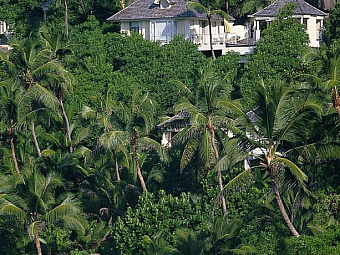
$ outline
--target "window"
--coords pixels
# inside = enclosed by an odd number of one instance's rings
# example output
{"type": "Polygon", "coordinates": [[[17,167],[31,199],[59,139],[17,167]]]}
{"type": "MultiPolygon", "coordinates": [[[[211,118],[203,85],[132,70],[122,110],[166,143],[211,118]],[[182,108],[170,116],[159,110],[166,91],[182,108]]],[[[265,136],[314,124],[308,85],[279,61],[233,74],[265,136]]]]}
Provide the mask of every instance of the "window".
{"type": "Polygon", "coordinates": [[[158,21],[154,22],[151,22],[151,40],[154,41],[158,41],[162,43],[169,43],[173,38],[173,36],[177,34],[177,22],[175,21],[158,21]]]}
{"type": "Polygon", "coordinates": [[[130,22],[130,31],[135,31],[133,32],[139,33],[139,22],[137,21],[132,21],[134,22],[130,22]]]}

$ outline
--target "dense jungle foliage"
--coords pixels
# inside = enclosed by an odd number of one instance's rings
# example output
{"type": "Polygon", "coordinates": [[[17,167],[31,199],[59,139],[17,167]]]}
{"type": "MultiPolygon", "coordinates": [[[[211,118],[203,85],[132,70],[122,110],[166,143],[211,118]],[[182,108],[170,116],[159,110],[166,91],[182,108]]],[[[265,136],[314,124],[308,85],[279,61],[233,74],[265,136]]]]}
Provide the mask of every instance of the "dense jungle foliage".
{"type": "MultiPolygon", "coordinates": [[[[6,20],[14,31],[10,52],[0,52],[0,254],[193,254],[297,254],[301,255],[340,254],[340,98],[339,94],[340,78],[340,3],[331,11],[326,27],[324,42],[320,49],[311,49],[303,26],[290,17],[292,6],[288,6],[263,34],[254,52],[242,64],[240,55],[232,53],[213,59],[198,51],[197,46],[179,36],[166,45],[144,40],[140,35],[122,36],[117,25],[105,22],[106,18],[120,10],[125,0],[53,1],[45,17],[40,7],[45,1],[31,0],[0,0],[1,12],[0,20],[6,20]],[[174,130],[171,145],[161,146],[162,134],[174,130]]],[[[241,21],[246,14],[268,5],[266,1],[245,1],[229,1],[229,12],[241,21]]],[[[214,1],[214,8],[225,9],[226,1],[214,1]]]]}

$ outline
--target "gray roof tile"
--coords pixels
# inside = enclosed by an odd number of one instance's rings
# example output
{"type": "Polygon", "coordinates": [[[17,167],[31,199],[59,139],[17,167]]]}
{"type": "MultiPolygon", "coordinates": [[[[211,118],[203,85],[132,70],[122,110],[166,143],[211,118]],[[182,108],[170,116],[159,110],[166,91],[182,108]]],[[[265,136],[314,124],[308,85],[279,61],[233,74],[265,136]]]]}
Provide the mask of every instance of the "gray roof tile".
{"type": "Polygon", "coordinates": [[[295,15],[310,15],[323,16],[327,16],[327,14],[316,8],[306,2],[302,0],[278,0],[261,10],[252,15],[255,17],[273,17],[278,16],[278,15],[280,11],[283,6],[289,3],[295,3],[297,6],[294,12],[295,15]]]}
{"type": "MultiPolygon", "coordinates": [[[[186,0],[171,0],[171,8],[167,9],[161,9],[158,5],[154,4],[154,0],[136,0],[132,2],[127,7],[107,19],[109,21],[115,21],[134,20],[151,19],[174,18],[194,17],[199,18],[206,18],[206,14],[193,10],[188,10],[186,6],[186,0]]],[[[212,19],[223,19],[218,15],[213,15],[212,19]]],[[[235,19],[230,16],[229,21],[233,21],[235,19]]]]}

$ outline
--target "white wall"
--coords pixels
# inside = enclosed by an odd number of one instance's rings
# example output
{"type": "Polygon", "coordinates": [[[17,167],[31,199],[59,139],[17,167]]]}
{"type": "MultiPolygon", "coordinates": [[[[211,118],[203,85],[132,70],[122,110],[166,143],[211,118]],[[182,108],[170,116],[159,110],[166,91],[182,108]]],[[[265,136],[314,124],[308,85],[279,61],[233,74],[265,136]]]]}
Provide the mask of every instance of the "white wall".
{"type": "Polygon", "coordinates": [[[7,30],[7,26],[5,21],[0,21],[0,34],[2,34],[6,32],[7,30]]]}
{"type": "Polygon", "coordinates": [[[121,33],[128,33],[126,34],[130,35],[130,26],[129,22],[121,22],[121,33]]]}

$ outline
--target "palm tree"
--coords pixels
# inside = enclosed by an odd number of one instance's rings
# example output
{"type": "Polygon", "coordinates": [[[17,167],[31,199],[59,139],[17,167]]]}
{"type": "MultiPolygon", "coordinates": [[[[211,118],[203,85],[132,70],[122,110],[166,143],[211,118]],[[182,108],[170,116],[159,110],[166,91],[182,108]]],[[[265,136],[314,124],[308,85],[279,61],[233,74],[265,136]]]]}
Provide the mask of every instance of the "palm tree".
{"type": "Polygon", "coordinates": [[[271,2],[267,0],[245,0],[242,6],[241,14],[247,14],[251,13],[251,14],[256,12],[262,9],[267,6],[271,2]]]}
{"type": "MultiPolygon", "coordinates": [[[[108,89],[104,98],[98,96],[98,109],[94,109],[87,106],[84,106],[81,113],[84,119],[89,119],[94,120],[99,128],[100,136],[102,136],[110,132],[114,131],[114,121],[115,123],[114,116],[115,118],[114,112],[114,108],[116,105],[112,99],[111,90],[112,89],[108,89]]],[[[126,149],[122,144],[112,144],[102,143],[102,139],[98,139],[97,149],[104,147],[106,151],[112,154],[115,160],[115,165],[117,182],[121,180],[120,178],[118,158],[118,154],[120,153],[124,154],[125,162],[129,161],[126,149]]]]}
{"type": "Polygon", "coordinates": [[[320,89],[331,94],[333,106],[336,111],[338,115],[338,119],[340,120],[340,97],[339,93],[340,81],[340,47],[337,42],[331,45],[323,44],[320,49],[314,49],[308,52],[304,57],[308,63],[312,64],[316,68],[319,76],[312,74],[314,82],[320,89]]]}
{"type": "Polygon", "coordinates": [[[42,47],[40,43],[29,37],[28,39],[21,41],[14,40],[11,44],[13,48],[9,53],[0,53],[0,62],[4,65],[9,83],[10,82],[17,83],[25,92],[31,95],[30,97],[31,101],[27,103],[26,111],[27,117],[30,123],[33,139],[39,157],[41,157],[41,151],[35,131],[35,122],[34,117],[38,111],[42,110],[42,105],[55,111],[58,112],[58,105],[60,105],[63,110],[62,100],[58,100],[55,95],[51,91],[51,85],[60,84],[66,85],[70,84],[71,77],[69,73],[63,68],[59,62],[52,58],[53,52],[49,49],[42,47]]]}
{"type": "Polygon", "coordinates": [[[215,60],[215,54],[213,49],[212,32],[211,17],[215,14],[221,15],[224,19],[228,21],[229,17],[228,16],[224,11],[220,10],[216,10],[212,9],[213,7],[213,1],[211,0],[201,0],[200,2],[192,1],[187,2],[187,8],[190,10],[195,10],[200,12],[205,13],[208,20],[209,34],[210,44],[210,48],[213,60],[214,58],[215,60]]]}
{"type": "MultiPolygon", "coordinates": [[[[271,179],[273,191],[279,208],[286,224],[294,236],[298,237],[299,235],[286,211],[285,207],[280,194],[286,171],[288,168],[291,175],[296,181],[300,188],[308,194],[310,194],[306,187],[307,176],[298,165],[291,160],[291,156],[294,152],[299,154],[300,157],[315,156],[324,158],[337,156],[339,146],[332,144],[318,144],[316,143],[306,144],[311,131],[311,127],[315,124],[321,114],[323,108],[317,97],[306,89],[296,87],[286,87],[279,84],[268,86],[261,82],[257,92],[256,104],[257,106],[254,110],[248,113],[242,110],[241,106],[234,102],[226,101],[221,103],[221,107],[229,107],[237,117],[242,131],[243,139],[250,145],[250,149],[253,153],[260,161],[259,167],[269,173],[271,179]]],[[[252,178],[251,168],[244,171],[228,183],[224,188],[224,192],[249,182],[252,178]]]]}
{"type": "Polygon", "coordinates": [[[102,143],[108,148],[118,148],[122,146],[130,149],[136,168],[138,177],[144,192],[147,192],[146,184],[141,171],[140,151],[154,149],[162,159],[164,156],[164,151],[161,145],[156,141],[147,136],[153,126],[154,106],[152,101],[147,94],[143,95],[142,91],[138,89],[133,89],[131,97],[127,102],[121,102],[112,108],[112,113],[114,122],[112,126],[114,127],[113,130],[105,133],[101,136],[102,143]]]}
{"type": "Polygon", "coordinates": [[[38,255],[42,255],[39,232],[48,224],[55,224],[62,222],[67,227],[84,231],[79,215],[81,210],[78,202],[71,196],[64,194],[60,198],[64,197],[61,203],[57,203],[58,200],[55,195],[56,188],[63,186],[63,180],[54,172],[43,174],[33,166],[29,166],[22,171],[22,179],[16,175],[6,175],[2,174],[0,180],[0,216],[5,217],[20,222],[27,227],[29,235],[34,239],[38,255]]]}
{"type": "MultiPolygon", "coordinates": [[[[187,112],[190,116],[190,124],[172,138],[174,143],[179,142],[186,144],[182,155],[180,166],[182,171],[191,160],[197,151],[200,159],[200,160],[204,162],[205,168],[209,168],[216,164],[220,158],[219,148],[222,144],[221,141],[227,137],[226,133],[231,126],[232,120],[224,115],[224,112],[220,112],[221,107],[218,107],[218,102],[226,97],[223,93],[223,87],[221,81],[219,81],[212,71],[212,67],[208,67],[208,71],[201,70],[201,77],[199,84],[197,95],[199,96],[196,102],[191,102],[187,100],[179,104],[175,105],[175,112],[187,112]]],[[[217,171],[218,184],[219,190],[223,191],[223,184],[221,170],[217,171]]],[[[227,212],[225,197],[221,194],[220,198],[221,200],[223,213],[227,212]]],[[[190,92],[188,93],[193,94],[188,88],[185,89],[190,92]]]]}
{"type": "Polygon", "coordinates": [[[6,133],[9,141],[11,150],[11,154],[15,169],[19,177],[21,174],[16,154],[15,140],[15,136],[20,128],[22,120],[21,115],[21,104],[24,99],[27,95],[24,93],[22,93],[22,88],[16,83],[9,82],[5,81],[0,83],[0,126],[3,126],[0,130],[1,133],[6,133]]]}

